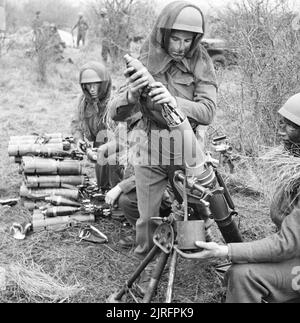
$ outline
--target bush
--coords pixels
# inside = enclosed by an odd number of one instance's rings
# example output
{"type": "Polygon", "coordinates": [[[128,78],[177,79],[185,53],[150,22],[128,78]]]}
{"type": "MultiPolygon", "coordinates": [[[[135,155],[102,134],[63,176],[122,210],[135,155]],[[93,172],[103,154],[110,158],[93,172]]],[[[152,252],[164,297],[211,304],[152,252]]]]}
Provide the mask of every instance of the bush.
{"type": "Polygon", "coordinates": [[[8,0],[6,5],[7,25],[8,31],[12,33],[16,32],[20,27],[31,26],[32,21],[34,18],[36,10],[41,12],[41,19],[56,24],[58,28],[68,28],[73,26],[77,18],[77,13],[78,9],[72,5],[69,1],[63,0],[55,0],[55,5],[53,4],[53,0],[28,0],[22,3],[18,3],[8,0]]]}
{"type": "Polygon", "coordinates": [[[275,146],[278,142],[277,133],[279,116],[277,112],[288,97],[300,91],[300,67],[299,52],[300,48],[299,33],[293,29],[292,21],[295,15],[289,7],[287,0],[270,1],[244,0],[220,12],[217,29],[220,36],[228,40],[230,47],[235,47],[238,55],[238,69],[230,75],[225,75],[226,84],[221,84],[219,100],[222,104],[221,109],[225,112],[222,116],[228,126],[237,148],[245,154],[257,155],[260,145],[275,146]],[[237,89],[233,95],[228,89],[228,82],[237,89]]]}
{"type": "Polygon", "coordinates": [[[96,40],[108,48],[111,60],[117,68],[121,60],[125,53],[129,53],[131,42],[137,39],[145,38],[148,34],[154,22],[156,15],[153,4],[146,0],[95,0],[88,8],[90,17],[93,22],[93,29],[96,40]],[[106,11],[106,16],[104,19],[101,13],[104,7],[106,11]]]}

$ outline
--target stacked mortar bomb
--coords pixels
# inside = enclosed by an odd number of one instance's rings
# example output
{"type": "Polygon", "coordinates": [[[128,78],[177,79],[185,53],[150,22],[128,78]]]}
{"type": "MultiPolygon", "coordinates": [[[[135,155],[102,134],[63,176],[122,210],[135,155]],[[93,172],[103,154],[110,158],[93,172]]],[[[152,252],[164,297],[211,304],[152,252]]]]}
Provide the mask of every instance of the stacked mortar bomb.
{"type": "Polygon", "coordinates": [[[36,157],[23,157],[20,167],[20,172],[23,176],[23,183],[20,189],[20,195],[23,199],[27,199],[33,202],[42,200],[46,197],[53,196],[53,195],[62,197],[73,200],[78,201],[79,197],[79,191],[77,187],[88,184],[88,178],[83,173],[83,169],[81,163],[75,160],[63,160],[47,159],[36,157]]]}
{"type": "Polygon", "coordinates": [[[8,155],[15,158],[15,163],[21,163],[24,156],[33,156],[46,155],[50,157],[54,155],[62,154],[70,149],[70,143],[64,140],[62,134],[57,133],[53,134],[46,134],[42,136],[37,135],[19,136],[11,136],[8,146],[8,155]]]}
{"type": "Polygon", "coordinates": [[[46,229],[55,225],[71,223],[75,221],[86,222],[95,221],[94,215],[73,215],[80,211],[79,194],[78,186],[84,186],[88,184],[89,180],[87,176],[83,173],[83,167],[79,160],[55,158],[71,148],[71,144],[63,139],[62,134],[47,134],[42,137],[36,136],[16,136],[10,138],[8,152],[10,157],[14,157],[16,163],[20,164],[20,173],[23,177],[23,182],[20,189],[21,200],[24,207],[33,212],[33,226],[35,230],[39,228],[46,229]],[[38,157],[45,153],[48,158],[38,157]],[[46,142],[42,141],[46,138],[46,142]]]}

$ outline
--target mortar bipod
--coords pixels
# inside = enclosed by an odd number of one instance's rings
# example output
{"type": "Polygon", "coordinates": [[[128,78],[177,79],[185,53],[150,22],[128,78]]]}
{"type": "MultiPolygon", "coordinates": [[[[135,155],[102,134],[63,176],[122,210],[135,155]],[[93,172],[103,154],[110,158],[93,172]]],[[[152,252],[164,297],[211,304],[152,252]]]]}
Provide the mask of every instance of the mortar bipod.
{"type": "MultiPolygon", "coordinates": [[[[174,246],[180,250],[187,251],[192,251],[196,249],[194,245],[194,241],[205,241],[205,232],[204,221],[191,221],[187,220],[186,207],[186,197],[187,196],[183,196],[185,200],[185,221],[181,221],[175,220],[173,213],[167,218],[152,218],[152,220],[160,220],[164,222],[159,226],[155,232],[153,241],[154,246],[122,289],[118,292],[109,296],[108,303],[116,303],[121,302],[124,295],[128,292],[137,301],[131,290],[134,283],[150,262],[160,253],[159,260],[152,273],[152,277],[147,290],[142,301],[144,303],[150,303],[154,294],[169,258],[171,258],[169,272],[168,285],[166,295],[166,303],[171,303],[172,299],[174,281],[175,279],[178,254],[174,246]],[[176,233],[175,235],[173,227],[176,222],[176,233]]],[[[197,198],[205,208],[207,215],[213,213],[213,216],[226,242],[233,240],[238,243],[241,238],[239,232],[232,218],[232,213],[229,212],[225,198],[223,194],[224,190],[222,187],[218,187],[214,185],[208,185],[202,186],[203,182],[199,183],[196,178],[186,177],[181,170],[175,173],[174,180],[184,185],[175,185],[177,189],[182,189],[185,195],[187,187],[191,190],[197,191],[201,194],[197,198]]],[[[212,184],[214,182],[210,180],[206,183],[212,184]]],[[[209,178],[214,179],[210,172],[209,178]]]]}
{"type": "MultiPolygon", "coordinates": [[[[156,266],[153,270],[147,290],[142,301],[144,303],[150,303],[154,295],[169,258],[171,258],[169,270],[168,286],[166,293],[166,303],[171,303],[172,299],[174,280],[175,282],[177,259],[177,252],[174,247],[175,243],[175,238],[178,245],[179,249],[188,250],[190,251],[196,249],[194,242],[198,240],[205,241],[205,225],[204,221],[189,221],[186,213],[184,221],[177,221],[173,213],[172,212],[168,218],[151,218],[156,221],[159,220],[163,222],[161,223],[155,232],[153,238],[154,246],[122,289],[118,292],[111,295],[107,301],[110,303],[117,303],[122,302],[122,299],[128,292],[136,302],[138,302],[131,289],[134,285],[134,283],[152,260],[157,256],[158,260],[156,266]],[[174,232],[174,225],[176,230],[176,235],[174,232]]],[[[210,189],[205,189],[206,196],[210,196],[210,189]]],[[[203,200],[201,200],[206,207],[209,208],[209,203],[207,203],[203,200]]],[[[187,208],[185,204],[185,213],[187,212],[187,208]]],[[[188,186],[187,185],[186,181],[184,187],[188,186]]],[[[184,202],[188,202],[186,198],[184,202]]],[[[185,180],[187,179],[183,174],[185,180]]]]}
{"type": "Polygon", "coordinates": [[[159,225],[154,234],[153,240],[154,246],[141,263],[131,277],[125,284],[123,288],[118,292],[111,295],[107,300],[108,303],[123,303],[122,298],[128,293],[132,296],[135,301],[138,302],[136,298],[131,290],[134,285],[134,283],[152,260],[157,256],[158,260],[157,264],[152,273],[150,282],[146,293],[143,298],[142,303],[150,303],[153,296],[158,286],[161,277],[169,257],[173,250],[175,237],[174,231],[172,225],[173,219],[174,218],[170,216],[169,218],[154,218],[151,220],[160,220],[164,222],[160,225],[159,225]],[[161,254],[158,256],[159,252],[161,254]]]}

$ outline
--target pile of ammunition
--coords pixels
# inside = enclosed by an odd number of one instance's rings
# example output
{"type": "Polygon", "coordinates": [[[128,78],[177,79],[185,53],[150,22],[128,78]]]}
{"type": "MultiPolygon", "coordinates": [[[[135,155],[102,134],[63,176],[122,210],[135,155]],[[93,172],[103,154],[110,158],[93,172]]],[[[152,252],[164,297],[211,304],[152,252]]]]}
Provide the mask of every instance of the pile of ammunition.
{"type": "Polygon", "coordinates": [[[36,135],[11,137],[9,143],[8,152],[9,156],[15,158],[15,162],[19,164],[23,182],[20,189],[20,195],[23,206],[33,212],[33,219],[32,224],[34,229],[40,228],[44,229],[61,224],[67,224],[75,221],[84,222],[95,221],[95,215],[92,214],[93,208],[89,205],[82,205],[82,199],[86,198],[82,193],[83,188],[92,187],[89,178],[85,175],[81,161],[84,157],[74,149],[72,137],[67,137],[63,138],[62,134],[47,134],[42,136],[36,135]]]}
{"type": "Polygon", "coordinates": [[[87,186],[89,183],[89,178],[83,174],[82,164],[79,161],[70,159],[58,160],[47,158],[44,159],[39,157],[23,157],[20,166],[20,172],[23,177],[23,183],[20,189],[20,195],[24,200],[25,205],[31,206],[25,203],[32,201],[36,202],[52,195],[59,196],[73,200],[79,200],[79,193],[78,186],[87,186]]]}
{"type": "Polygon", "coordinates": [[[14,136],[10,137],[8,148],[8,155],[15,158],[15,163],[21,163],[22,157],[27,156],[38,156],[45,157],[62,156],[67,155],[67,153],[71,148],[71,140],[67,140],[72,137],[67,138],[63,138],[62,134],[57,133],[55,134],[35,135],[21,136],[14,136]]]}

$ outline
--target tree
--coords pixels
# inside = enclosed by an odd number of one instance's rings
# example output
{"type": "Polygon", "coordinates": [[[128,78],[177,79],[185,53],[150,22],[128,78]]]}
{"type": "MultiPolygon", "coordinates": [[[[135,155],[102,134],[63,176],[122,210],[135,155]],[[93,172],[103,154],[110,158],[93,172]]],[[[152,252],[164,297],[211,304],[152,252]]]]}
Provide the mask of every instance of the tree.
{"type": "Polygon", "coordinates": [[[112,61],[115,63],[119,62],[121,58],[126,53],[130,51],[130,42],[137,37],[146,37],[150,30],[150,29],[154,22],[156,15],[153,5],[146,0],[95,0],[90,6],[90,13],[93,18],[95,34],[98,38],[105,41],[107,46],[108,46],[112,61]],[[103,16],[103,9],[105,9],[106,14],[105,19],[103,16]]]}

